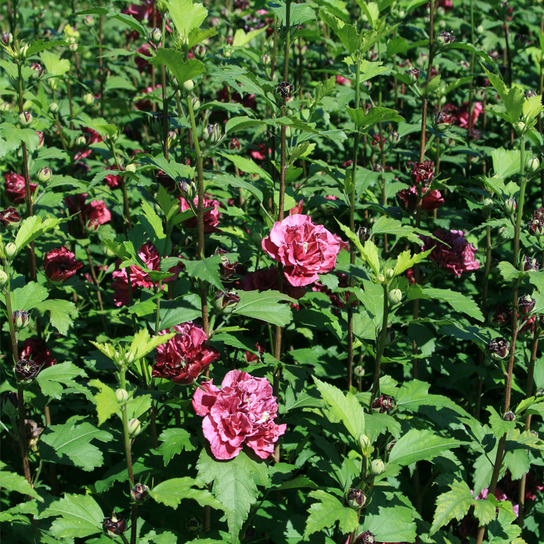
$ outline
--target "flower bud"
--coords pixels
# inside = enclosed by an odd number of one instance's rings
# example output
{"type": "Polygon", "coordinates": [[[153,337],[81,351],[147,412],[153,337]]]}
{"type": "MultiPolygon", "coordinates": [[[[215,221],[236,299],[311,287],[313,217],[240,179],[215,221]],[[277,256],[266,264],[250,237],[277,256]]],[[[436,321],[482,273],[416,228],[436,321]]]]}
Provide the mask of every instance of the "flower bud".
{"type": "Polygon", "coordinates": [[[267,66],[271,63],[271,59],[269,55],[265,53],[265,54],[262,55],[260,60],[262,65],[267,66]]]}
{"type": "Polygon", "coordinates": [[[153,28],[150,34],[150,38],[153,43],[157,45],[161,42],[162,38],[162,31],[158,28],[153,28]]]}
{"type": "Polygon", "coordinates": [[[535,397],[539,398],[543,396],[544,396],[544,388],[539,388],[535,393],[535,397]]]}
{"type": "Polygon", "coordinates": [[[75,52],[78,50],[78,45],[77,43],[73,43],[69,45],[69,47],[70,51],[75,52]]]}
{"type": "Polygon", "coordinates": [[[371,466],[371,472],[373,476],[377,476],[381,474],[385,471],[385,465],[382,459],[376,459],[372,461],[371,466]]]}
{"type": "Polygon", "coordinates": [[[135,419],[131,419],[128,423],[128,433],[130,438],[134,438],[140,434],[142,430],[140,421],[138,419],[134,418],[135,419]]]}
{"type": "Polygon", "coordinates": [[[87,93],[83,96],[83,100],[85,104],[90,106],[91,105],[94,103],[95,99],[94,95],[91,93],[87,93]]]}
{"type": "Polygon", "coordinates": [[[353,371],[355,376],[359,378],[361,378],[364,376],[365,370],[364,372],[364,367],[360,365],[359,365],[355,367],[353,371]]]}
{"type": "Polygon", "coordinates": [[[189,532],[201,532],[203,527],[200,519],[194,515],[187,519],[186,523],[186,527],[189,532]]]}
{"type": "Polygon", "coordinates": [[[94,18],[92,16],[88,15],[87,15],[83,17],[83,23],[86,27],[91,28],[94,26],[95,22],[94,18]]]}
{"type": "Polygon", "coordinates": [[[367,496],[360,489],[354,488],[350,488],[346,496],[346,500],[348,505],[353,509],[358,510],[362,509],[365,505],[367,501],[367,496]]]}
{"type": "Polygon", "coordinates": [[[520,121],[514,124],[514,129],[518,135],[522,135],[526,133],[527,127],[525,123],[520,121]]]}
{"type": "Polygon", "coordinates": [[[374,535],[374,534],[367,530],[357,537],[355,544],[376,544],[376,539],[374,535]]]}
{"type": "Polygon", "coordinates": [[[395,275],[394,269],[392,268],[389,268],[385,269],[385,275],[388,280],[391,280],[395,275]]]}
{"type": "Polygon", "coordinates": [[[367,435],[364,434],[360,436],[359,440],[359,444],[361,448],[361,451],[364,457],[369,457],[371,453],[372,446],[371,446],[369,438],[367,435]]]}
{"type": "Polygon", "coordinates": [[[389,143],[393,145],[399,142],[400,138],[399,133],[396,131],[391,131],[388,137],[389,143]]]}
{"type": "Polygon", "coordinates": [[[188,92],[192,91],[194,87],[194,83],[193,80],[188,80],[183,83],[183,86],[185,91],[188,92]]]}
{"type": "Polygon", "coordinates": [[[527,167],[528,171],[533,173],[539,170],[540,166],[540,161],[538,157],[533,157],[529,159],[527,163],[527,167]]]}
{"type": "Polygon", "coordinates": [[[516,418],[515,414],[513,412],[509,411],[503,415],[503,419],[504,421],[508,421],[510,422],[515,420],[516,418]]]}
{"type": "Polygon", "coordinates": [[[536,302],[533,298],[528,295],[523,295],[518,298],[518,305],[519,311],[521,315],[526,315],[532,312],[535,306],[536,302]]]}
{"type": "Polygon", "coordinates": [[[223,292],[219,291],[216,295],[214,305],[215,310],[219,313],[226,314],[230,314],[236,307],[240,300],[240,296],[233,291],[223,292]]]}
{"type": "Polygon", "coordinates": [[[384,274],[378,274],[377,277],[377,282],[381,284],[385,283],[385,278],[384,274]]]}
{"type": "Polygon", "coordinates": [[[6,33],[2,33],[0,36],[1,41],[6,45],[10,45],[13,41],[13,35],[9,32],[4,32],[6,33]]]}
{"type": "Polygon", "coordinates": [[[14,417],[18,412],[18,396],[17,392],[3,392],[1,399],[2,413],[8,417],[14,417]]]}
{"type": "Polygon", "coordinates": [[[148,488],[145,484],[138,483],[133,486],[130,493],[132,500],[137,503],[141,503],[149,498],[148,488]]]}
{"type": "Polygon", "coordinates": [[[221,140],[221,129],[218,123],[212,124],[208,124],[203,130],[203,135],[202,133],[203,141],[206,143],[213,145],[221,140]]]}
{"type": "Polygon", "coordinates": [[[359,227],[358,232],[357,232],[360,242],[363,243],[366,241],[370,239],[370,230],[367,228],[363,226],[364,227],[359,227]]]}
{"type": "Polygon", "coordinates": [[[453,33],[448,31],[444,31],[437,36],[436,41],[439,47],[441,47],[452,43],[455,41],[455,37],[453,33]]]}
{"type": "Polygon", "coordinates": [[[16,255],[18,249],[15,243],[11,242],[5,245],[4,252],[7,259],[10,260],[16,255]]]}
{"type": "Polygon", "coordinates": [[[231,142],[229,144],[229,149],[235,151],[235,152],[239,152],[241,148],[241,145],[238,139],[236,138],[232,138],[231,142]]]}
{"type": "Polygon", "coordinates": [[[52,172],[50,168],[46,167],[40,169],[37,174],[37,177],[40,182],[47,182],[51,179],[52,175],[52,172]]]}
{"type": "Polygon", "coordinates": [[[26,127],[30,125],[33,121],[33,117],[30,111],[24,111],[24,112],[20,114],[18,119],[19,123],[22,127],[26,127]]]}
{"type": "Polygon", "coordinates": [[[128,399],[128,393],[126,389],[120,388],[118,388],[115,392],[116,397],[119,404],[121,404],[125,403],[128,399]]]}
{"type": "Polygon", "coordinates": [[[395,305],[400,303],[402,299],[402,291],[399,289],[392,289],[389,293],[388,295],[389,301],[391,305],[395,305]]]}
{"type": "Polygon", "coordinates": [[[507,341],[503,338],[493,338],[488,344],[486,349],[489,355],[492,359],[499,360],[503,360],[508,356],[509,352],[509,345],[507,341]]]}
{"type": "Polygon", "coordinates": [[[13,312],[13,323],[15,330],[19,331],[27,327],[30,322],[30,313],[26,311],[21,310],[17,310],[13,312]]]}
{"type": "Polygon", "coordinates": [[[53,102],[49,104],[49,112],[54,113],[58,112],[59,108],[59,105],[55,102],[53,102]]]}
{"type": "Polygon", "coordinates": [[[20,359],[16,364],[14,370],[14,374],[17,381],[23,385],[26,385],[32,383],[39,373],[41,368],[41,365],[34,361],[25,359],[20,359]]]}
{"type": "Polygon", "coordinates": [[[9,112],[10,110],[10,105],[6,102],[4,102],[0,104],[0,112],[9,112]]]}
{"type": "Polygon", "coordinates": [[[194,49],[193,52],[196,58],[199,59],[203,59],[206,57],[208,50],[206,46],[202,44],[198,44],[194,49]]]}
{"type": "Polygon", "coordinates": [[[19,57],[22,59],[26,58],[27,52],[29,48],[29,44],[23,44],[20,46],[19,53],[19,57]]]}
{"type": "Polygon", "coordinates": [[[192,99],[193,109],[195,111],[199,109],[201,105],[200,100],[196,97],[195,97],[192,99]]]}
{"type": "Polygon", "coordinates": [[[517,202],[512,196],[505,201],[505,208],[507,213],[511,215],[515,213],[517,209],[517,202]]]}
{"type": "Polygon", "coordinates": [[[483,201],[483,206],[482,211],[485,218],[488,219],[491,215],[492,211],[494,208],[494,203],[493,199],[489,198],[485,198],[483,201]]]}
{"type": "Polygon", "coordinates": [[[44,68],[41,64],[35,62],[30,65],[33,72],[31,76],[35,78],[39,78],[42,76],[44,68]]]}
{"type": "Polygon", "coordinates": [[[5,227],[13,229],[18,227],[21,220],[20,214],[16,208],[13,207],[9,207],[4,210],[0,211],[0,223],[5,227]]]}
{"type": "Polygon", "coordinates": [[[136,172],[136,164],[130,163],[132,164],[128,164],[125,168],[126,173],[127,172],[134,173],[136,172]]]}
{"type": "Polygon", "coordinates": [[[389,413],[393,407],[394,399],[390,396],[383,394],[376,398],[372,404],[372,408],[379,411],[379,413],[389,413]]]}
{"type": "Polygon", "coordinates": [[[82,147],[86,145],[87,143],[85,136],[79,136],[76,140],[76,144],[78,147],[82,147]]]}
{"type": "Polygon", "coordinates": [[[112,512],[112,516],[104,519],[103,524],[104,531],[110,536],[120,536],[126,531],[127,527],[127,523],[125,519],[121,515],[117,515],[112,512]]]}
{"type": "Polygon", "coordinates": [[[0,290],[3,290],[4,288],[7,284],[9,279],[7,274],[2,270],[0,270],[0,290]]]}
{"type": "Polygon", "coordinates": [[[523,260],[522,261],[522,270],[525,272],[529,272],[538,271],[540,268],[540,263],[536,258],[524,256],[523,260]]]}
{"type": "Polygon", "coordinates": [[[420,74],[420,70],[416,68],[412,68],[405,71],[406,75],[408,76],[410,81],[409,80],[410,85],[414,85],[417,81],[419,78],[420,74]]]}

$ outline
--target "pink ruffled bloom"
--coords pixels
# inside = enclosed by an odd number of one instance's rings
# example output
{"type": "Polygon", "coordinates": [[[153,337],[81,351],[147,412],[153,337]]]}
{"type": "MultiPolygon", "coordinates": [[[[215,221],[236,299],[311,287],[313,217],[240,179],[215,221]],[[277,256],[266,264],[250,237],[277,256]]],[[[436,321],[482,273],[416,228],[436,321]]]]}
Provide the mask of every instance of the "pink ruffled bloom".
{"type": "MultiPolygon", "coordinates": [[[[203,204],[205,210],[208,209],[204,214],[203,218],[204,222],[204,233],[213,233],[219,229],[215,228],[219,225],[220,214],[219,209],[220,203],[216,200],[208,198],[205,195],[203,204]]],[[[183,226],[188,229],[197,229],[197,220],[196,216],[183,221],[183,226]]],[[[180,205],[180,211],[183,212],[191,208],[185,198],[181,196],[179,197],[180,205]]],[[[196,196],[193,201],[194,209],[197,210],[198,206],[198,196],[196,196]]]]}
{"type": "Polygon", "coordinates": [[[314,224],[308,215],[296,214],[286,218],[281,222],[276,222],[270,233],[270,235],[262,240],[262,249],[275,260],[283,264],[285,276],[291,285],[298,287],[309,285],[319,279],[318,274],[325,274],[332,271],[336,265],[336,258],[341,249],[348,249],[348,244],[330,232],[323,226],[314,224]]]}
{"type": "Polygon", "coordinates": [[[465,240],[462,231],[453,230],[449,231],[445,231],[438,229],[432,234],[441,241],[438,241],[426,236],[421,236],[423,243],[423,250],[425,251],[434,247],[428,258],[438,264],[441,269],[448,271],[459,277],[465,272],[477,270],[480,266],[480,262],[475,259],[476,248],[465,240]]]}
{"type": "Polygon", "coordinates": [[[185,385],[193,383],[201,373],[205,371],[211,363],[219,359],[220,355],[216,349],[204,346],[208,338],[203,329],[190,322],[174,326],[174,331],[178,333],[165,344],[159,345],[152,372],[152,376],[168,379],[176,383],[185,385]]]}
{"type": "Polygon", "coordinates": [[[97,230],[98,226],[107,223],[111,220],[111,213],[103,200],[98,201],[94,200],[89,203],[85,203],[85,200],[88,195],[84,193],[75,196],[65,197],[65,202],[71,215],[81,212],[81,216],[84,223],[88,225],[88,227],[97,230]]]}
{"type": "Polygon", "coordinates": [[[226,374],[220,389],[213,385],[213,380],[203,382],[193,395],[193,406],[197,415],[203,416],[203,432],[210,445],[214,458],[221,460],[227,460],[236,457],[242,450],[244,444],[253,450],[257,456],[265,460],[274,453],[274,444],[286,430],[286,424],[277,425],[274,421],[278,407],[270,382],[265,378],[257,378],[238,370],[232,370],[226,374]]]}
{"type": "MultiPolygon", "coordinates": [[[[24,201],[26,197],[25,186],[25,180],[23,175],[12,172],[4,174],[5,182],[5,197],[11,202],[16,204],[24,201]]],[[[35,192],[37,187],[37,183],[30,183],[30,191],[32,195],[35,192]]]]}

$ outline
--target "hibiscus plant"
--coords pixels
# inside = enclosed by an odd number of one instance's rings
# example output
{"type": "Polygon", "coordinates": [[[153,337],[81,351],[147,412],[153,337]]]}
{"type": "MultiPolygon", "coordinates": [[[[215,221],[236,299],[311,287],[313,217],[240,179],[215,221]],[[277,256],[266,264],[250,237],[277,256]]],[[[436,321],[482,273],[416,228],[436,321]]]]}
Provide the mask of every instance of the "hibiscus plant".
{"type": "Polygon", "coordinates": [[[348,0],[225,0],[44,1],[6,0],[0,19],[0,168],[1,462],[2,536],[6,543],[235,544],[249,542],[281,544],[538,544],[544,542],[544,360],[540,338],[544,330],[544,184],[543,150],[544,6],[540,0],[348,0]]]}

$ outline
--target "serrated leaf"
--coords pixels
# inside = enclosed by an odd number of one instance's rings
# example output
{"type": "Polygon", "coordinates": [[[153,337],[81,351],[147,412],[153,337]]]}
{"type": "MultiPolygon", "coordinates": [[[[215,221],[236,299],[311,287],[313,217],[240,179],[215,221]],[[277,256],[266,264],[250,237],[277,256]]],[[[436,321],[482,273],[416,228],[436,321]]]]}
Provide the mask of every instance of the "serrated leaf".
{"type": "Polygon", "coordinates": [[[129,400],[126,404],[127,416],[129,420],[132,419],[139,418],[143,414],[149,411],[151,407],[152,402],[152,398],[150,394],[141,395],[135,396],[129,400]]]}
{"type": "Polygon", "coordinates": [[[442,494],[438,498],[430,534],[434,534],[442,527],[448,523],[453,519],[462,520],[467,513],[473,502],[472,494],[470,489],[464,481],[455,481],[450,487],[450,491],[442,494]]]}
{"type": "Polygon", "coordinates": [[[288,163],[293,164],[297,159],[309,156],[314,150],[316,145],[315,143],[304,142],[297,145],[295,149],[292,152],[289,158],[288,163]]]}
{"type": "Polygon", "coordinates": [[[403,117],[399,115],[397,111],[389,108],[374,106],[366,114],[364,108],[353,109],[349,107],[346,108],[349,115],[356,125],[360,128],[368,127],[378,123],[399,122],[405,121],[403,117]]]}
{"type": "Polygon", "coordinates": [[[189,277],[195,278],[208,283],[220,291],[224,290],[219,274],[219,265],[221,261],[221,255],[214,255],[201,260],[191,261],[183,261],[185,267],[185,271],[188,273],[189,277]]]}
{"type": "Polygon", "coordinates": [[[48,73],[54,76],[58,77],[63,75],[70,70],[70,61],[67,59],[63,59],[58,55],[49,51],[43,51],[40,56],[41,59],[48,73]]]}
{"type": "Polygon", "coordinates": [[[81,538],[102,532],[102,524],[104,520],[104,515],[100,507],[93,497],[89,495],[77,494],[65,494],[63,498],[52,503],[44,512],[40,514],[40,519],[56,516],[62,516],[55,520],[49,530],[53,536],[60,538],[81,538]]]}
{"type": "Polygon", "coordinates": [[[251,31],[247,33],[242,29],[237,29],[233,39],[232,46],[235,47],[243,47],[253,40],[253,39],[267,30],[268,26],[266,26],[259,29],[251,31]]]}
{"type": "MultiPolygon", "coordinates": [[[[316,18],[316,16],[311,4],[307,3],[290,3],[290,23],[291,27],[300,25],[316,18]]],[[[286,25],[286,3],[281,0],[273,0],[266,5],[271,11],[277,15],[279,24],[286,25]]]]}
{"type": "Polygon", "coordinates": [[[178,84],[181,85],[185,82],[193,79],[202,74],[206,71],[205,65],[200,61],[196,59],[191,59],[185,60],[185,56],[181,52],[170,49],[159,48],[156,52],[154,57],[149,62],[155,66],[165,65],[175,77],[178,84]]]}
{"type": "Polygon", "coordinates": [[[385,234],[392,235],[403,238],[407,238],[409,241],[420,244],[421,242],[417,234],[416,230],[400,221],[393,219],[393,218],[382,215],[376,221],[373,225],[371,231],[371,237],[385,234]]]}
{"type": "Polygon", "coordinates": [[[496,510],[495,506],[486,500],[482,499],[477,500],[473,500],[474,508],[474,515],[479,522],[480,526],[488,524],[495,519],[496,515],[496,510]]]}
{"type": "Polygon", "coordinates": [[[26,52],[26,56],[29,57],[38,53],[44,50],[63,45],[66,43],[64,40],[55,40],[51,41],[41,40],[36,40],[38,41],[31,42],[26,52]]]}
{"type": "Polygon", "coordinates": [[[0,462],[0,486],[4,491],[8,493],[12,491],[15,491],[22,494],[31,496],[43,502],[43,500],[28,482],[24,476],[5,470],[6,463],[0,462]]]}
{"type": "Polygon", "coordinates": [[[183,499],[190,498],[194,499],[202,506],[210,506],[216,509],[223,509],[223,505],[207,490],[193,489],[192,486],[197,485],[203,485],[196,480],[190,477],[184,477],[167,480],[149,490],[150,496],[156,501],[173,508],[177,508],[183,499]]]}
{"type": "Polygon", "coordinates": [[[41,390],[44,395],[53,398],[60,399],[65,388],[76,388],[80,386],[73,379],[79,377],[87,377],[86,372],[69,362],[64,362],[41,370],[36,379],[41,390]]]}
{"type": "Polygon", "coordinates": [[[135,361],[151,353],[156,347],[165,343],[175,336],[176,333],[169,333],[162,335],[151,337],[147,329],[143,329],[136,333],[131,344],[129,354],[133,355],[133,360],[135,361]]]}
{"type": "Polygon", "coordinates": [[[164,430],[159,437],[159,439],[162,443],[158,450],[158,451],[163,457],[164,464],[166,467],[173,457],[183,451],[193,451],[195,447],[190,440],[191,434],[184,429],[174,428],[164,430]]]}
{"type": "Polygon", "coordinates": [[[355,52],[359,47],[361,41],[361,37],[357,31],[356,27],[352,25],[344,23],[342,20],[329,14],[326,10],[320,9],[319,14],[321,19],[333,30],[350,54],[355,52]]]}
{"type": "Polygon", "coordinates": [[[357,528],[359,523],[357,514],[355,510],[342,504],[339,499],[332,495],[321,490],[310,492],[309,496],[318,501],[310,506],[304,534],[305,538],[314,533],[333,526],[338,522],[342,533],[351,533],[357,528]]]}
{"type": "Polygon", "coordinates": [[[395,276],[401,274],[407,270],[411,268],[417,263],[421,262],[432,252],[432,248],[427,251],[423,252],[412,255],[409,250],[402,252],[398,257],[394,269],[395,276]]]}
{"type": "Polygon", "coordinates": [[[264,170],[256,164],[253,160],[249,158],[245,158],[238,155],[229,155],[225,153],[220,153],[223,157],[229,160],[243,172],[246,173],[255,174],[269,183],[272,184],[272,178],[269,173],[264,170]]]}
{"type": "Polygon", "coordinates": [[[89,382],[89,386],[96,387],[100,391],[94,397],[97,409],[98,417],[98,426],[100,426],[113,415],[116,414],[121,418],[121,411],[119,403],[114,390],[110,387],[97,379],[94,379],[89,382]]]}
{"type": "Polygon", "coordinates": [[[90,443],[93,439],[103,442],[108,442],[114,438],[110,433],[100,430],[86,421],[78,425],[71,420],[64,424],[51,426],[41,435],[40,444],[40,454],[43,460],[68,465],[74,465],[86,471],[90,471],[103,465],[103,455],[99,448],[90,443]]]}
{"type": "Polygon", "coordinates": [[[364,411],[356,396],[350,393],[344,395],[342,391],[333,385],[321,381],[313,375],[314,381],[323,399],[329,407],[332,413],[340,419],[350,434],[358,444],[359,439],[365,432],[365,422],[364,411]]]}
{"type": "Polygon", "coordinates": [[[197,462],[198,478],[208,484],[214,481],[213,493],[219,502],[223,505],[226,515],[232,544],[238,542],[239,532],[249,513],[252,505],[257,501],[258,491],[254,476],[260,475],[261,470],[257,462],[252,460],[243,452],[230,461],[217,461],[208,455],[205,449],[203,449],[197,462]]]}
{"type": "Polygon", "coordinates": [[[183,41],[188,38],[191,31],[200,27],[209,12],[202,4],[193,4],[192,0],[168,0],[167,3],[169,12],[172,20],[178,33],[179,37],[183,41]]]}
{"type": "Polygon", "coordinates": [[[488,406],[486,409],[490,414],[489,424],[494,435],[498,440],[510,431],[510,430],[515,429],[516,425],[514,421],[507,421],[502,418],[492,406],[488,406]]]}
{"type": "Polygon", "coordinates": [[[436,91],[440,85],[441,75],[439,74],[431,79],[428,84],[428,85],[425,86],[424,93],[425,96],[436,91]]]}
{"type": "Polygon", "coordinates": [[[516,269],[510,262],[506,261],[501,261],[498,265],[499,270],[504,280],[508,282],[512,281],[522,275],[523,273],[516,269]]]}
{"type": "Polygon", "coordinates": [[[28,153],[33,153],[37,148],[39,144],[39,138],[35,130],[26,128],[19,128],[7,122],[0,124],[0,158],[19,149],[23,141],[26,145],[28,153]]]}
{"type": "Polygon", "coordinates": [[[56,227],[62,220],[50,218],[43,220],[41,216],[34,215],[27,218],[22,221],[16,236],[15,243],[17,247],[17,254],[29,244],[48,230],[56,227]]]}
{"type": "Polygon", "coordinates": [[[52,326],[62,335],[66,335],[73,322],[78,316],[78,310],[74,303],[70,301],[59,299],[48,299],[35,305],[36,310],[43,314],[49,311],[49,319],[52,326]]]}
{"type": "Polygon", "coordinates": [[[457,447],[462,443],[458,440],[442,437],[430,430],[411,429],[396,442],[391,451],[389,462],[401,465],[409,465],[422,460],[430,461],[439,454],[452,448],[457,447]]]}
{"type": "Polygon", "coordinates": [[[264,196],[262,191],[256,186],[251,183],[247,182],[240,178],[232,175],[226,174],[221,174],[217,175],[214,175],[212,179],[213,183],[219,186],[227,185],[236,188],[240,188],[246,190],[254,196],[260,203],[263,202],[264,196]]]}
{"type": "Polygon", "coordinates": [[[30,282],[23,287],[15,289],[11,292],[12,311],[21,310],[28,311],[33,309],[38,304],[47,298],[48,294],[47,288],[35,282],[30,282]]]}
{"type": "Polygon", "coordinates": [[[292,319],[292,312],[288,302],[293,302],[295,300],[277,291],[270,290],[261,292],[255,291],[239,291],[240,300],[234,309],[233,314],[240,315],[273,324],[282,327],[288,325],[292,319]]]}

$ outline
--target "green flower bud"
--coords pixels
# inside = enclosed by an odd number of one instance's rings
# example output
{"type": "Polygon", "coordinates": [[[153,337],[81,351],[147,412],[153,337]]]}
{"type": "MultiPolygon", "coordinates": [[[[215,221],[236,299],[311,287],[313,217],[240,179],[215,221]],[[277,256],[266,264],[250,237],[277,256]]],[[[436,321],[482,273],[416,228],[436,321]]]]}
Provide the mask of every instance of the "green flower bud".
{"type": "Polygon", "coordinates": [[[29,48],[29,44],[24,44],[20,46],[19,55],[21,59],[22,59],[26,58],[27,52],[29,48]]]}
{"type": "Polygon", "coordinates": [[[402,291],[399,289],[394,289],[390,291],[388,295],[389,301],[391,305],[395,305],[400,303],[402,299],[402,291]]]}
{"type": "Polygon", "coordinates": [[[9,279],[7,274],[2,270],[0,270],[0,290],[3,290],[4,288],[7,284],[9,279]]]}
{"type": "Polygon", "coordinates": [[[90,28],[91,28],[94,26],[95,22],[94,18],[92,16],[88,15],[83,17],[83,21],[84,25],[90,28]]]}
{"type": "Polygon", "coordinates": [[[382,284],[386,282],[384,274],[378,274],[376,280],[377,278],[377,282],[382,284]]]}
{"type": "Polygon", "coordinates": [[[140,421],[137,419],[131,419],[128,423],[128,433],[130,438],[134,438],[140,434],[142,430],[140,421]]]}
{"type": "Polygon", "coordinates": [[[540,161],[538,157],[534,157],[530,159],[529,160],[527,164],[527,169],[531,172],[535,172],[539,170],[540,165],[540,161]]]}
{"type": "Polygon", "coordinates": [[[361,448],[361,451],[364,457],[370,457],[372,450],[373,449],[370,443],[369,437],[367,435],[363,434],[364,435],[361,435],[359,439],[359,443],[361,448]]]}
{"type": "Polygon", "coordinates": [[[9,103],[5,102],[4,102],[0,104],[0,111],[3,112],[8,112],[10,111],[10,107],[9,103]]]}
{"type": "Polygon", "coordinates": [[[30,111],[23,111],[19,116],[18,120],[21,127],[28,127],[33,121],[33,117],[30,111]]]}
{"type": "Polygon", "coordinates": [[[527,127],[525,123],[521,121],[515,124],[514,125],[514,129],[518,135],[522,135],[525,134],[527,127]]]}
{"type": "Polygon", "coordinates": [[[15,243],[9,242],[11,243],[6,244],[5,249],[4,247],[6,257],[9,261],[10,260],[16,255],[18,249],[15,243]]]}
{"type": "Polygon", "coordinates": [[[125,171],[128,172],[135,173],[136,171],[136,165],[131,163],[132,164],[128,164],[125,168],[125,171]]]}
{"type": "Polygon", "coordinates": [[[392,268],[387,268],[385,271],[385,275],[388,280],[392,279],[395,275],[394,269],[392,268]]]}
{"type": "Polygon", "coordinates": [[[159,28],[155,28],[151,31],[150,36],[150,38],[153,43],[158,45],[161,42],[162,38],[162,33],[160,29],[159,28]]]}
{"type": "Polygon", "coordinates": [[[78,45],[77,43],[73,43],[69,45],[69,47],[70,51],[75,52],[78,50],[78,45]]]}
{"type": "Polygon", "coordinates": [[[53,102],[49,104],[49,112],[54,113],[58,112],[59,108],[59,105],[55,102],[53,102]]]}
{"type": "Polygon", "coordinates": [[[188,80],[183,83],[184,90],[187,92],[188,92],[192,91],[194,87],[194,83],[192,80],[188,80]]]}
{"type": "Polygon", "coordinates": [[[376,476],[381,474],[385,471],[385,467],[384,462],[380,459],[376,459],[372,461],[371,466],[371,472],[373,476],[376,476]]]}
{"type": "Polygon", "coordinates": [[[94,103],[95,99],[94,95],[91,93],[87,93],[83,96],[83,100],[86,105],[91,105],[94,103]]]}
{"type": "Polygon", "coordinates": [[[13,312],[13,320],[14,328],[19,331],[27,327],[30,322],[30,313],[26,311],[21,310],[17,310],[13,312]]]}
{"type": "Polygon", "coordinates": [[[124,389],[120,388],[115,391],[115,393],[116,397],[119,404],[121,404],[125,403],[128,399],[128,392],[124,389]]]}
{"type": "Polygon", "coordinates": [[[44,183],[49,181],[50,180],[52,176],[52,172],[50,168],[45,167],[45,168],[40,169],[37,174],[37,177],[39,181],[44,183]]]}

